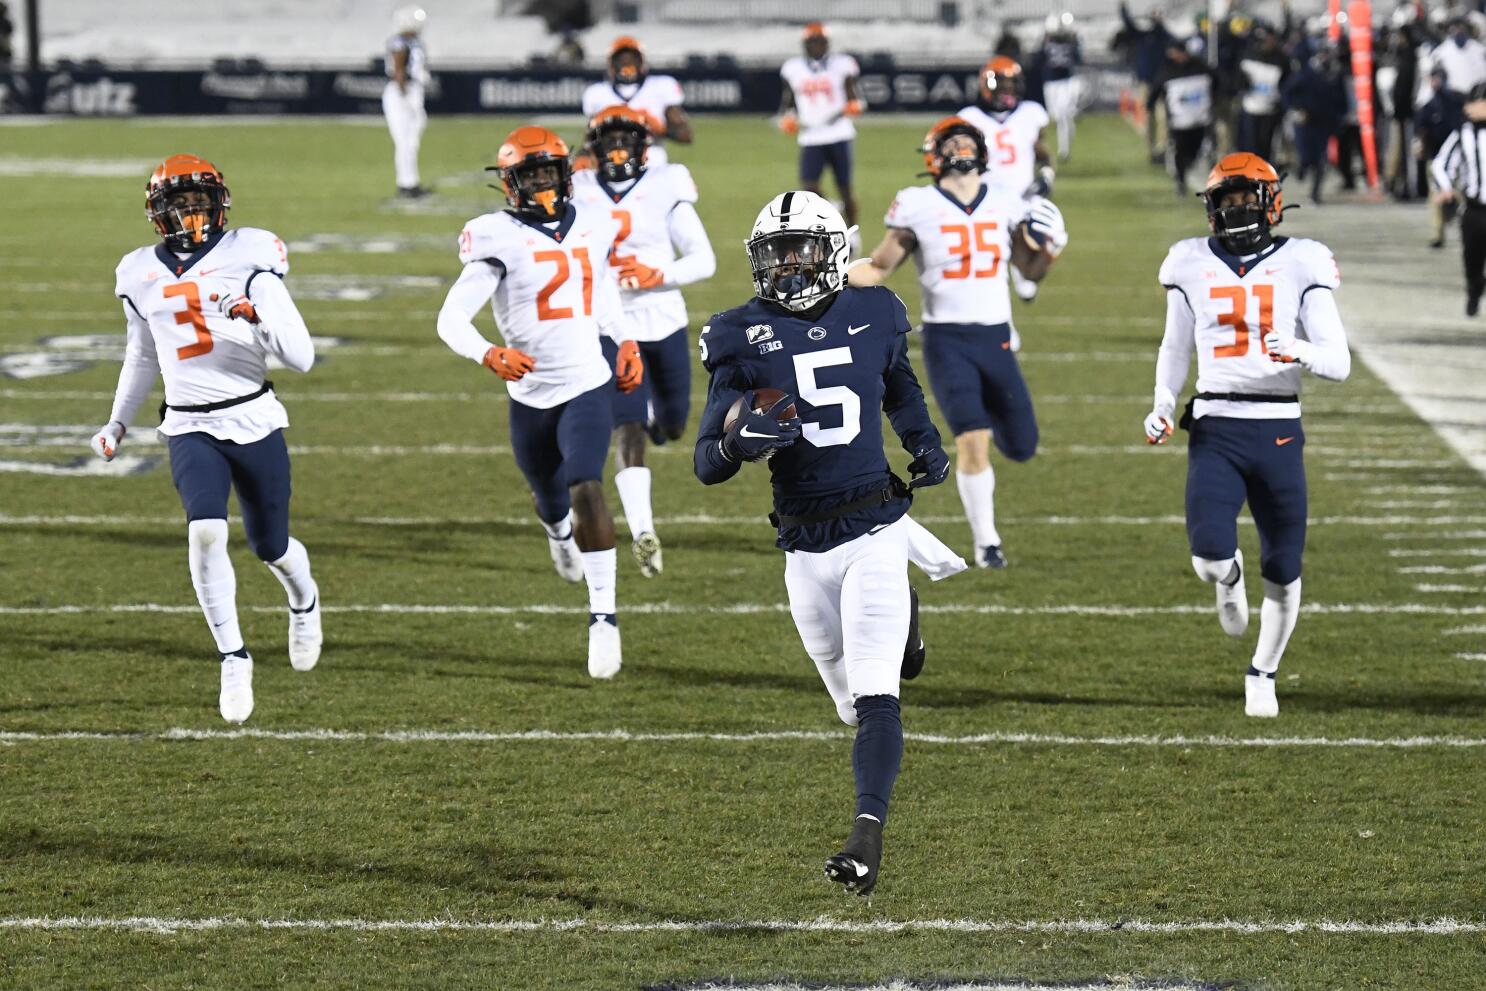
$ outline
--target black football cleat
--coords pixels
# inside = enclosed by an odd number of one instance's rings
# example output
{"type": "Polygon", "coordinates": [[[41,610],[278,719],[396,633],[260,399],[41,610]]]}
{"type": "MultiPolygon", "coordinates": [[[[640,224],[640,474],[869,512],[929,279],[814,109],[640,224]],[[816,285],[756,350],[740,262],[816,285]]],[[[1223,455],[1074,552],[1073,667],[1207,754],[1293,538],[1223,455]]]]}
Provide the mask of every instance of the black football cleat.
{"type": "Polygon", "coordinates": [[[980,556],[977,564],[980,568],[991,569],[1005,569],[1010,565],[999,545],[983,547],[979,550],[980,556]]]}
{"type": "Polygon", "coordinates": [[[841,852],[828,859],[825,865],[825,874],[829,880],[842,884],[845,891],[861,896],[868,896],[873,890],[877,882],[882,853],[882,824],[871,817],[859,816],[841,852]]]}
{"type": "Polygon", "coordinates": [[[926,647],[920,633],[919,618],[919,599],[915,588],[910,587],[910,623],[900,675],[903,680],[913,680],[921,673],[926,659],[926,647]]]}

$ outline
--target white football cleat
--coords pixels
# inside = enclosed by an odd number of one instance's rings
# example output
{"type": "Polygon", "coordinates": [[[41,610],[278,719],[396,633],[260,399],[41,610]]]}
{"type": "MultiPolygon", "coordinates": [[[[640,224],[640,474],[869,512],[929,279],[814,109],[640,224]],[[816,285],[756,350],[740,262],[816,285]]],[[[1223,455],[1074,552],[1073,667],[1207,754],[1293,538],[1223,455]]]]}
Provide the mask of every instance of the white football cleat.
{"type": "Polygon", "coordinates": [[[644,531],[633,541],[632,550],[643,576],[649,578],[658,576],[663,571],[662,548],[657,535],[652,531],[644,531]]]}
{"type": "Polygon", "coordinates": [[[317,587],[311,605],[302,611],[289,608],[288,650],[291,665],[295,671],[307,672],[315,667],[320,657],[323,639],[317,587]]]}
{"type": "Polygon", "coordinates": [[[561,540],[548,536],[549,550],[558,575],[570,583],[582,582],[584,576],[581,554],[571,533],[569,537],[561,540]]]}
{"type": "Polygon", "coordinates": [[[253,663],[251,656],[244,650],[240,653],[225,656],[222,660],[219,702],[219,711],[226,722],[237,724],[244,723],[253,711],[252,675],[253,663]]]}
{"type": "Polygon", "coordinates": [[[616,617],[612,614],[590,614],[588,662],[588,673],[595,679],[611,679],[619,672],[622,662],[621,640],[616,617]]]}
{"type": "Polygon", "coordinates": [[[1242,552],[1236,550],[1234,558],[1235,564],[1239,571],[1239,578],[1230,586],[1220,580],[1216,584],[1216,603],[1219,622],[1224,632],[1233,637],[1240,637],[1244,635],[1249,621],[1249,610],[1246,595],[1242,552]]]}
{"type": "Polygon", "coordinates": [[[1245,678],[1245,714],[1250,717],[1273,718],[1278,716],[1278,704],[1276,694],[1276,682],[1273,675],[1262,675],[1248,674],[1245,678]]]}

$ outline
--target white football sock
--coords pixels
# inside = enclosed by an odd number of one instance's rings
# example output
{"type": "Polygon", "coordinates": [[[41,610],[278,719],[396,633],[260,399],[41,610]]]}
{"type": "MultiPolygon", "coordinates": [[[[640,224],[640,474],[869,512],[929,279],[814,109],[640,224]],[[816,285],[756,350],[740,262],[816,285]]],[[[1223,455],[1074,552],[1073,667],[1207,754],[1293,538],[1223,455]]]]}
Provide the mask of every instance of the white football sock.
{"type": "Polygon", "coordinates": [[[956,481],[964,509],[972,530],[975,547],[1000,546],[1001,539],[995,525],[994,500],[995,479],[994,470],[988,467],[985,471],[977,474],[956,473],[956,481]]]}
{"type": "Polygon", "coordinates": [[[1283,586],[1268,580],[1263,580],[1264,594],[1261,610],[1261,620],[1256,649],[1252,662],[1253,669],[1267,673],[1276,672],[1298,618],[1301,598],[1301,579],[1297,579],[1283,586]]]}
{"type": "Polygon", "coordinates": [[[589,590],[590,612],[596,614],[614,615],[616,611],[616,582],[617,558],[615,549],[611,548],[606,550],[582,552],[584,575],[589,590]]]}
{"type": "Polygon", "coordinates": [[[244,645],[235,606],[235,573],[227,551],[228,524],[225,519],[192,520],[188,525],[189,565],[193,585],[218,649],[223,655],[243,651],[244,645]]]}
{"type": "Polygon", "coordinates": [[[653,514],[651,502],[652,470],[642,465],[623,469],[615,474],[615,482],[626,519],[633,538],[637,538],[640,534],[654,530],[653,514]]]}
{"type": "Polygon", "coordinates": [[[316,585],[311,575],[310,564],[306,550],[297,539],[290,537],[285,555],[276,561],[265,563],[286,590],[289,608],[299,610],[305,609],[313,604],[317,591],[316,585]]]}
{"type": "Polygon", "coordinates": [[[573,516],[570,509],[568,514],[556,523],[550,524],[539,519],[548,537],[557,540],[567,540],[573,538],[573,516]]]}

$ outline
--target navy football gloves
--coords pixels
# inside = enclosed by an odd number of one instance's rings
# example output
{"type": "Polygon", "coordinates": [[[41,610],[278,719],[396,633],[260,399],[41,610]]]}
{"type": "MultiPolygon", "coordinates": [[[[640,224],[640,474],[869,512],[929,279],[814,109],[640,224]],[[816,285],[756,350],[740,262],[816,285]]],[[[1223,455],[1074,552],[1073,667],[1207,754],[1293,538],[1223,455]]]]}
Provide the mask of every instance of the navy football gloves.
{"type": "Polygon", "coordinates": [[[795,400],[787,393],[766,410],[761,411],[754,409],[754,392],[750,390],[743,395],[745,406],[751,412],[738,418],[723,438],[722,449],[724,455],[735,461],[754,462],[768,459],[778,450],[793,444],[801,435],[801,420],[797,417],[780,420],[775,418],[775,411],[787,409],[795,400]]]}
{"type": "Polygon", "coordinates": [[[923,448],[915,452],[913,459],[907,467],[913,477],[909,483],[911,489],[936,485],[942,483],[947,478],[950,467],[950,459],[946,452],[939,446],[923,448]]]}

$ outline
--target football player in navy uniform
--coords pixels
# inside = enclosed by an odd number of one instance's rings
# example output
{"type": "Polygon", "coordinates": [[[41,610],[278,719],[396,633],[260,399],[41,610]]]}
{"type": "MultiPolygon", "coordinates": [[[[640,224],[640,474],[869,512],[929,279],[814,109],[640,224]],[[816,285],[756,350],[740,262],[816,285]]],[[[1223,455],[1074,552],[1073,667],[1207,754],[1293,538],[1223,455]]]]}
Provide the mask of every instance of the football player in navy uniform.
{"type": "Polygon", "coordinates": [[[700,337],[701,358],[711,377],[695,451],[695,471],[706,485],[728,481],[748,462],[767,461],[771,470],[777,545],[786,552],[785,578],[793,620],[844,722],[857,727],[853,756],[856,790],[855,824],[841,851],[826,862],[826,875],[850,891],[868,895],[877,882],[887,808],[903,752],[898,679],[915,677],[923,663],[923,643],[917,632],[917,601],[906,574],[910,559],[936,580],[965,569],[965,562],[907,515],[913,489],[945,481],[950,463],[906,353],[909,322],[903,302],[888,289],[847,287],[850,230],[834,206],[817,194],[797,190],[776,196],[759,214],[747,245],[757,296],[743,305],[712,317],[700,337]],[[910,456],[908,484],[893,476],[884,449],[881,424],[884,411],[910,456]]]}

